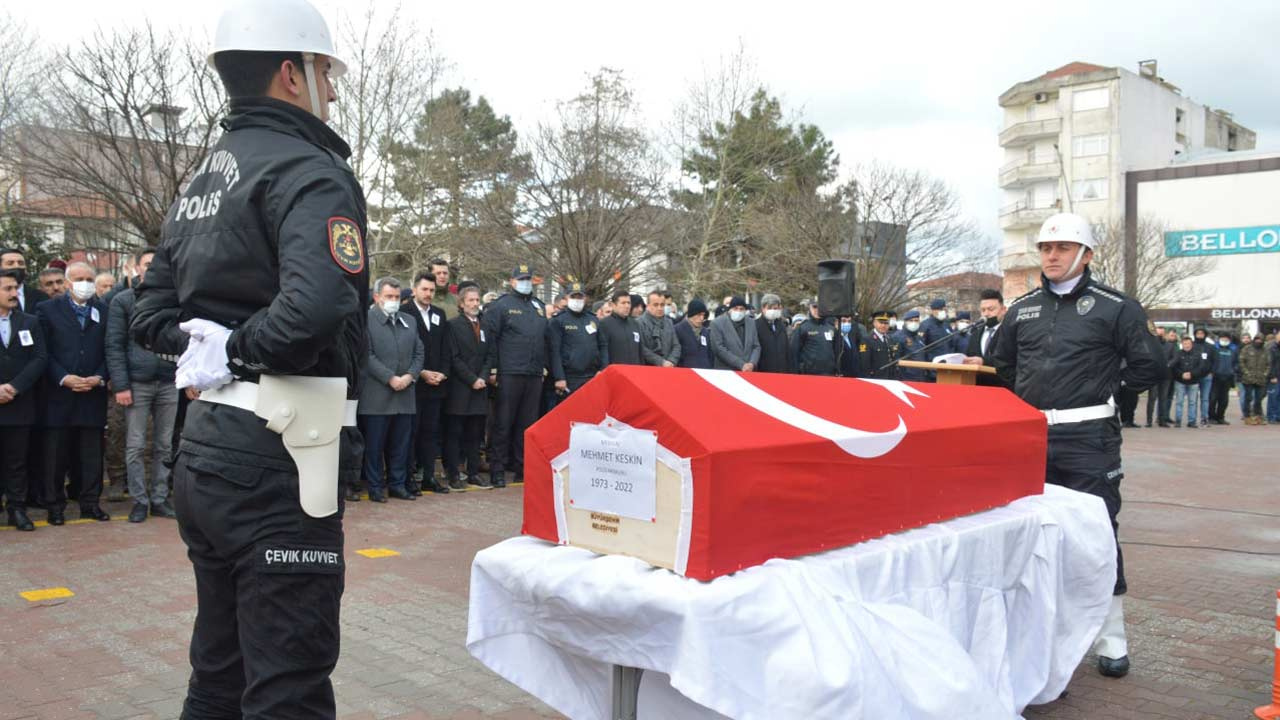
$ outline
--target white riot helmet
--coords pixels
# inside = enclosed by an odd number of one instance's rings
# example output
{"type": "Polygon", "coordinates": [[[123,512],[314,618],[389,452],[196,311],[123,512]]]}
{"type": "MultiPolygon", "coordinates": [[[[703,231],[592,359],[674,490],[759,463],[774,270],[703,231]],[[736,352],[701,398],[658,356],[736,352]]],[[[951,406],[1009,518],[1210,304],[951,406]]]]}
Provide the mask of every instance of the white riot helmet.
{"type": "Polygon", "coordinates": [[[327,55],[331,61],[330,77],[337,78],[346,72],[347,65],[334,54],[334,43],[326,21],[317,9],[306,0],[232,0],[222,12],[215,31],[213,47],[207,59],[211,67],[216,53],[227,51],[270,52],[297,52],[303,55],[305,73],[313,111],[318,114],[319,104],[314,59],[317,54],[327,55]]]}
{"type": "Polygon", "coordinates": [[[1079,265],[1086,249],[1091,251],[1096,249],[1091,225],[1087,219],[1077,214],[1071,213],[1058,213],[1048,218],[1041,226],[1036,244],[1056,242],[1073,242],[1081,246],[1071,266],[1067,271],[1067,276],[1071,276],[1079,265]]]}

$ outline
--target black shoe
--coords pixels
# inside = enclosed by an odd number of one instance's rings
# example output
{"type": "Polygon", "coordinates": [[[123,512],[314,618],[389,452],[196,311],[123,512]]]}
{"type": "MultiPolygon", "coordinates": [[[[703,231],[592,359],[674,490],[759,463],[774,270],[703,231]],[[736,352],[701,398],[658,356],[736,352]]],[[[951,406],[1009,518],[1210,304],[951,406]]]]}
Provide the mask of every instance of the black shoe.
{"type": "Polygon", "coordinates": [[[1230,422],[1225,420],[1226,419],[1222,419],[1217,421],[1217,424],[1225,426],[1229,426],[1231,424],[1230,422]]]}
{"type": "Polygon", "coordinates": [[[81,507],[80,519],[92,519],[101,522],[105,522],[110,520],[110,515],[98,506],[87,507],[81,507]]]}
{"type": "Polygon", "coordinates": [[[441,483],[438,479],[433,476],[428,481],[427,486],[430,491],[437,494],[447,494],[450,492],[450,488],[447,484],[441,483]]]}
{"type": "Polygon", "coordinates": [[[1152,426],[1153,426],[1151,422],[1147,422],[1144,426],[1146,428],[1152,428],[1152,426]]]}
{"type": "Polygon", "coordinates": [[[1123,428],[1137,428],[1139,427],[1135,422],[1130,421],[1130,422],[1121,423],[1123,428]]]}
{"type": "Polygon", "coordinates": [[[459,476],[451,477],[447,482],[448,486],[453,490],[464,490],[466,486],[459,476]]]}
{"type": "Polygon", "coordinates": [[[144,522],[147,518],[149,509],[147,505],[139,502],[135,502],[128,516],[128,521],[131,523],[139,523],[144,522]]]}
{"type": "Polygon", "coordinates": [[[172,519],[176,519],[176,512],[168,500],[157,503],[153,502],[150,506],[150,514],[154,517],[160,517],[172,519]]]}
{"type": "Polygon", "coordinates": [[[494,488],[505,488],[507,483],[506,482],[504,473],[498,473],[496,474],[492,474],[490,480],[490,486],[494,488]]]}
{"type": "Polygon", "coordinates": [[[1161,428],[1167,428],[1171,427],[1171,423],[1165,422],[1159,422],[1158,425],[1161,428]]]}
{"type": "Polygon", "coordinates": [[[1190,429],[1197,429],[1197,424],[1193,423],[1188,423],[1187,428],[1190,429]]]}
{"type": "Polygon", "coordinates": [[[65,516],[64,511],[58,510],[47,510],[47,521],[50,526],[62,526],[65,522],[65,516]]]}
{"type": "Polygon", "coordinates": [[[6,510],[7,520],[7,525],[15,527],[19,531],[34,531],[35,527],[33,523],[26,514],[25,509],[9,508],[6,510]]]}
{"type": "Polygon", "coordinates": [[[359,502],[361,499],[361,495],[359,490],[353,487],[346,489],[345,498],[347,502],[359,502]]]}
{"type": "Polygon", "coordinates": [[[415,497],[419,497],[423,495],[420,483],[416,480],[410,480],[406,482],[406,491],[411,495],[415,497]]]}
{"type": "Polygon", "coordinates": [[[403,488],[391,487],[388,491],[388,495],[392,498],[411,501],[416,500],[415,496],[403,488]]]}
{"type": "Polygon", "coordinates": [[[1173,427],[1177,428],[1181,428],[1182,426],[1182,422],[1180,421],[1176,421],[1173,425],[1173,427]]]}
{"type": "Polygon", "coordinates": [[[1123,677],[1128,674],[1130,667],[1129,659],[1127,655],[1117,659],[1108,658],[1101,656],[1098,657],[1098,668],[1101,675],[1108,677],[1118,678],[1123,677]]]}
{"type": "Polygon", "coordinates": [[[383,492],[370,489],[369,492],[369,500],[378,503],[387,503],[387,498],[383,492]]]}
{"type": "Polygon", "coordinates": [[[486,489],[491,488],[491,483],[482,476],[478,475],[474,475],[469,477],[468,476],[467,484],[477,487],[486,489]]]}

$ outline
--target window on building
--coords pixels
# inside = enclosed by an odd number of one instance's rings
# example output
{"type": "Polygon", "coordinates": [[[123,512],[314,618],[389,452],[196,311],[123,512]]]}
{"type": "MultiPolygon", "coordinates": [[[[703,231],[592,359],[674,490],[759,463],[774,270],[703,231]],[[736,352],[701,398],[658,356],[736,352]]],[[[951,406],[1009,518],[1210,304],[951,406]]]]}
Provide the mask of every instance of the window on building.
{"type": "Polygon", "coordinates": [[[1079,91],[1074,92],[1072,96],[1073,107],[1073,111],[1078,112],[1106,108],[1109,104],[1109,91],[1106,87],[1079,91]]]}
{"type": "Polygon", "coordinates": [[[1036,103],[1032,103],[1027,105],[1025,113],[1025,121],[1032,121],[1036,119],[1036,103]]]}
{"type": "Polygon", "coordinates": [[[1106,155],[1109,149],[1109,136],[1106,134],[1095,134],[1093,135],[1078,136],[1073,139],[1073,156],[1078,157],[1106,155]]]}
{"type": "Polygon", "coordinates": [[[1072,198],[1077,201],[1102,200],[1107,198],[1108,182],[1106,178],[1089,179],[1077,180],[1072,183],[1072,198]]]}

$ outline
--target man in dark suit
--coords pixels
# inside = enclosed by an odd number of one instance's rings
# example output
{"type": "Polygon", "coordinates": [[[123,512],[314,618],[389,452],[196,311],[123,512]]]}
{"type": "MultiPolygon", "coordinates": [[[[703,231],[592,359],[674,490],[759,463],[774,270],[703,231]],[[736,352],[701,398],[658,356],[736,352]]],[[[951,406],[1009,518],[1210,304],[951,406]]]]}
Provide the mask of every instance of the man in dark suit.
{"type": "MultiPolygon", "coordinates": [[[[984,321],[984,326],[970,331],[966,351],[965,364],[993,366],[996,341],[1006,310],[1001,292],[994,289],[984,289],[980,296],[979,312],[984,321]]],[[[1011,388],[997,375],[977,374],[977,385],[1011,388]]]]}
{"type": "Polygon", "coordinates": [[[24,253],[20,248],[14,247],[0,248],[0,272],[13,271],[18,284],[16,309],[28,315],[34,316],[36,307],[45,300],[49,299],[48,295],[35,286],[27,285],[26,282],[29,277],[27,273],[27,266],[24,253]]]}
{"type": "Polygon", "coordinates": [[[107,307],[96,297],[93,268],[82,262],[72,262],[67,267],[66,278],[70,287],[66,295],[43,302],[37,311],[48,348],[47,380],[49,388],[45,420],[44,457],[44,501],[50,525],[63,525],[67,496],[63,481],[69,466],[76,472],[72,487],[77,488],[81,517],[105,522],[111,518],[99,505],[102,488],[102,440],[107,408],[105,345],[107,307]]]}
{"type": "Polygon", "coordinates": [[[790,341],[787,330],[787,323],[782,317],[782,301],[776,294],[765,294],[761,301],[762,315],[755,320],[757,337],[761,348],[759,363],[756,370],[762,372],[784,373],[791,372],[790,341]]]}
{"type": "Polygon", "coordinates": [[[47,362],[47,350],[37,317],[18,310],[19,274],[16,270],[0,271],[0,488],[5,496],[7,524],[21,531],[33,531],[34,525],[26,514],[27,478],[26,464],[31,426],[36,422],[36,407],[34,390],[39,384],[47,362]]]}
{"type": "MultiPolygon", "coordinates": [[[[43,439],[41,416],[44,405],[43,395],[45,390],[43,382],[37,382],[33,390],[35,394],[34,403],[36,415],[30,426],[25,466],[27,475],[27,499],[38,504],[43,485],[43,475],[41,471],[43,439]]],[[[34,278],[28,274],[24,250],[16,247],[0,248],[0,271],[13,271],[18,282],[17,299],[17,309],[35,319],[36,309],[41,302],[50,299],[48,295],[34,284],[27,283],[34,278]]]]}
{"type": "Polygon", "coordinates": [[[466,487],[458,474],[459,463],[465,458],[467,482],[478,487],[491,487],[490,482],[481,476],[479,454],[489,408],[487,382],[489,375],[487,338],[480,324],[480,294],[478,286],[463,284],[458,289],[458,314],[448,322],[450,362],[444,411],[446,416],[443,456],[447,480],[452,490],[466,487]]]}
{"type": "Polygon", "coordinates": [[[437,289],[435,275],[421,272],[416,278],[412,289],[413,298],[402,305],[400,311],[415,318],[417,332],[424,349],[424,362],[416,387],[416,412],[413,430],[414,436],[414,461],[422,470],[422,483],[410,476],[408,490],[415,495],[421,495],[423,486],[435,493],[449,493],[450,487],[436,478],[434,471],[435,459],[439,450],[437,439],[440,435],[443,403],[445,399],[450,360],[449,341],[446,313],[432,303],[437,289]]]}

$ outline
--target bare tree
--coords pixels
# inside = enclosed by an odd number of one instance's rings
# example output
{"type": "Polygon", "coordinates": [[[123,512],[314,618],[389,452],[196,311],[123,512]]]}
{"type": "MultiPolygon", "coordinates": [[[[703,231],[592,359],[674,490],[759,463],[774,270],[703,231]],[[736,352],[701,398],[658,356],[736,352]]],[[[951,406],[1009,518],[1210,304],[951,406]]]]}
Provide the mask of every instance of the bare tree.
{"type": "Polygon", "coordinates": [[[403,219],[404,203],[397,193],[387,149],[411,140],[415,125],[447,65],[436,49],[432,34],[404,15],[399,4],[382,13],[375,4],[370,4],[361,15],[343,15],[339,21],[340,47],[346,49],[347,74],[339,79],[333,126],[352,147],[351,165],[369,200],[369,235],[366,247],[375,268],[407,263],[422,254],[413,224],[403,219]]]}
{"type": "Polygon", "coordinates": [[[543,272],[556,271],[560,277],[574,276],[596,298],[617,286],[628,287],[651,280],[656,263],[654,255],[672,214],[661,206],[667,190],[664,180],[668,168],[643,128],[632,94],[619,71],[604,68],[591,77],[586,91],[559,106],[557,123],[541,125],[528,147],[531,160],[530,177],[521,186],[508,226],[513,234],[506,243],[494,244],[486,263],[492,268],[509,267],[510,261],[530,262],[543,272]]]}
{"type": "MultiPolygon", "coordinates": [[[[38,70],[43,63],[42,54],[34,34],[27,25],[5,12],[0,18],[0,158],[3,158],[3,147],[9,131],[31,110],[30,101],[34,94],[38,70]]],[[[7,193],[0,194],[0,206],[6,205],[7,193]]]]}
{"type": "Polygon", "coordinates": [[[91,237],[70,239],[75,246],[109,240],[101,249],[113,250],[157,243],[165,215],[187,179],[204,159],[221,107],[220,84],[206,63],[203,48],[174,32],[162,33],[149,25],[110,33],[100,31],[82,46],[60,52],[48,69],[45,89],[36,99],[31,121],[15,129],[5,151],[7,162],[24,178],[28,193],[22,200],[23,210],[97,221],[91,237]],[[102,237],[102,233],[117,235],[114,239],[102,237]]]}
{"type": "MultiPolygon", "coordinates": [[[[1167,306],[1173,303],[1190,303],[1205,300],[1210,294],[1194,280],[1210,272],[1216,267],[1216,259],[1211,257],[1171,257],[1166,255],[1164,236],[1166,225],[1150,216],[1139,218],[1136,233],[1136,291],[1133,297],[1146,308],[1167,306]]],[[[1123,219],[1101,224],[1094,229],[1097,246],[1090,267],[1092,272],[1100,281],[1117,287],[1124,282],[1124,258],[1125,236],[1123,219]]]]}

